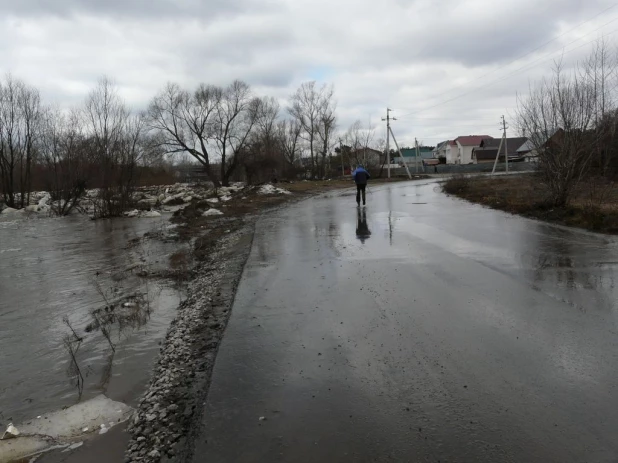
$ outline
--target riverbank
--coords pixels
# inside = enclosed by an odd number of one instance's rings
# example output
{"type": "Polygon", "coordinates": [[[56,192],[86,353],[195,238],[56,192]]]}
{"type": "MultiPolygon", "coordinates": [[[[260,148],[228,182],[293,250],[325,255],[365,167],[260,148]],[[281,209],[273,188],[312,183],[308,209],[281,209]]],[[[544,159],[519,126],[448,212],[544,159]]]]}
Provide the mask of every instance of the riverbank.
{"type": "Polygon", "coordinates": [[[613,234],[618,234],[618,188],[613,186],[594,181],[583,183],[575,193],[569,206],[557,207],[547,202],[543,184],[540,178],[533,174],[526,174],[517,176],[479,177],[470,177],[456,176],[443,183],[443,192],[482,205],[531,218],[567,226],[582,228],[592,231],[613,234]]]}

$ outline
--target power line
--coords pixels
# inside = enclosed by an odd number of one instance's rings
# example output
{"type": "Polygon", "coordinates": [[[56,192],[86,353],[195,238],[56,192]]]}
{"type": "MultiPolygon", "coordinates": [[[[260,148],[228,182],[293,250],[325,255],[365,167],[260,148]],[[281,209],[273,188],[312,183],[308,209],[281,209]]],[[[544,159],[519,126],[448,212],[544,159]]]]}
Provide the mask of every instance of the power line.
{"type": "MultiPolygon", "coordinates": [[[[526,71],[531,69],[537,65],[554,59],[553,55],[550,59],[544,59],[548,56],[544,56],[515,70],[507,75],[458,95],[449,99],[428,107],[400,116],[400,118],[405,118],[410,115],[417,114],[453,101],[494,84],[510,78],[522,71],[526,71]]],[[[554,55],[561,52],[563,56],[596,41],[597,39],[592,40],[572,49],[567,51],[555,50],[549,54],[554,55]]],[[[588,35],[593,32],[595,32],[618,19],[617,17],[599,28],[585,35],[588,35]]],[[[585,36],[583,36],[571,42],[564,47],[566,47],[578,41],[585,36]]],[[[608,36],[618,32],[618,29],[617,29],[606,35],[608,36]]]]}
{"type": "MultiPolygon", "coordinates": [[[[618,3],[616,3],[596,14],[590,18],[580,23],[576,26],[568,30],[537,47],[515,58],[509,62],[498,67],[468,82],[459,85],[439,94],[433,96],[430,98],[435,98],[451,92],[457,89],[462,88],[483,78],[509,66],[519,60],[526,57],[558,39],[588,23],[599,16],[616,7],[618,3]]],[[[403,117],[407,115],[405,114],[399,117],[403,117]]],[[[600,27],[604,27],[608,23],[600,27]]],[[[397,108],[401,110],[403,108],[397,108]]]]}
{"type": "MultiPolygon", "coordinates": [[[[579,41],[585,37],[604,28],[608,25],[618,20],[618,16],[610,21],[561,47],[560,49],[556,49],[541,57],[529,63],[528,63],[504,76],[480,86],[431,106],[404,114],[399,117],[402,118],[425,111],[450,102],[493,84],[507,79],[517,74],[523,70],[525,71],[533,68],[538,64],[551,60],[556,53],[561,53],[564,55],[572,52],[597,40],[596,38],[570,50],[564,51],[565,48],[579,41]],[[546,59],[548,56],[552,56],[552,58],[546,59]]],[[[615,30],[606,35],[608,36],[613,34],[618,31],[618,30],[615,30]]],[[[483,77],[482,76],[470,82],[471,83],[476,81],[483,77]]],[[[495,70],[497,70],[505,67],[504,65],[495,70]]],[[[442,93],[443,94],[450,92],[450,90],[442,93]]],[[[507,66],[513,63],[512,62],[505,65],[507,66]]]]}

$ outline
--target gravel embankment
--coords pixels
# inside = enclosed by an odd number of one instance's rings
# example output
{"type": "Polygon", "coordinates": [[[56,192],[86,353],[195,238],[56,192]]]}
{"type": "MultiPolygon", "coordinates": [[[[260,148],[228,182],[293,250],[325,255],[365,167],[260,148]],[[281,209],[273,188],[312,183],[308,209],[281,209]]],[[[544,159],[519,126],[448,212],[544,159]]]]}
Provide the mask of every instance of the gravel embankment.
{"type": "Polygon", "coordinates": [[[206,397],[216,354],[228,320],[236,288],[251,247],[255,221],[251,220],[237,230],[217,239],[216,249],[196,268],[197,277],[190,283],[187,299],[181,304],[177,317],[172,323],[162,344],[160,354],[149,386],[144,394],[128,427],[131,437],[125,457],[125,462],[157,462],[188,461],[193,447],[192,442],[197,431],[193,423],[198,423],[202,409],[200,405],[206,397]]]}

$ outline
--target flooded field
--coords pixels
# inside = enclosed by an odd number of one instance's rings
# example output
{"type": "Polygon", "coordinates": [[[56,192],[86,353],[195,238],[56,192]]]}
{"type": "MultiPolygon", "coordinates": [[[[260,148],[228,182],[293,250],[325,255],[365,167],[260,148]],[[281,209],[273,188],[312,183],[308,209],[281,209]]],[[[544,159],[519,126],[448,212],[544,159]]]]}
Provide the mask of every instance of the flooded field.
{"type": "Polygon", "coordinates": [[[168,239],[144,239],[145,234],[168,238],[173,231],[166,215],[160,218],[103,220],[93,221],[81,216],[62,218],[37,217],[33,218],[13,216],[0,217],[0,428],[12,421],[17,423],[104,393],[113,399],[131,403],[148,380],[161,341],[183,295],[177,281],[153,278],[152,274],[168,267],[171,255],[179,249],[178,243],[168,239]]]}

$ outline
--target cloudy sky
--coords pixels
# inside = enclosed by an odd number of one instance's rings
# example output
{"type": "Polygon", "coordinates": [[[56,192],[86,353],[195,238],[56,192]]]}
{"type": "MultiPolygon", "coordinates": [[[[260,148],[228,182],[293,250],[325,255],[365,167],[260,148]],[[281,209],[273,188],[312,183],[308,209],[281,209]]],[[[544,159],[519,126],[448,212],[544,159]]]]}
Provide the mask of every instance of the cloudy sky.
{"type": "Polygon", "coordinates": [[[47,101],[69,106],[81,102],[100,76],[108,75],[118,83],[123,97],[135,108],[144,108],[152,96],[169,80],[190,88],[201,82],[225,85],[237,77],[250,83],[257,94],[275,96],[283,102],[302,81],[315,80],[334,84],[340,125],[344,129],[357,119],[376,126],[377,136],[384,136],[383,118],[387,106],[394,110],[393,130],[403,146],[413,143],[415,137],[429,145],[458,135],[481,134],[499,136],[499,117],[513,115],[517,92],[526,94],[529,84],[549,72],[553,60],[562,56],[568,66],[588,53],[593,41],[604,35],[610,44],[618,44],[618,4],[608,0],[473,0],[4,0],[0,0],[0,72],[8,72],[38,87],[47,101]]]}

